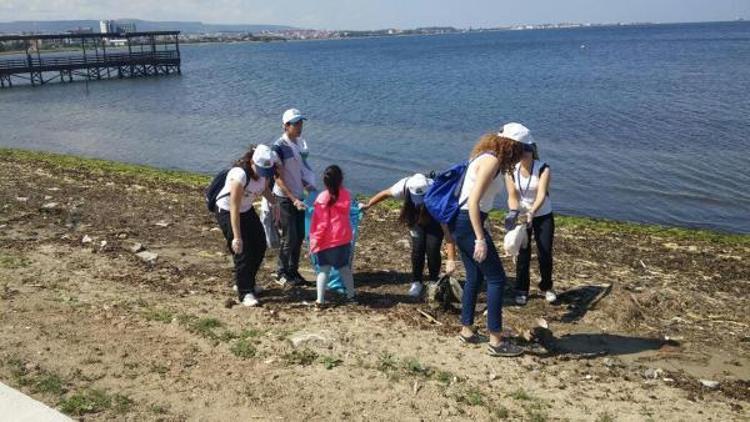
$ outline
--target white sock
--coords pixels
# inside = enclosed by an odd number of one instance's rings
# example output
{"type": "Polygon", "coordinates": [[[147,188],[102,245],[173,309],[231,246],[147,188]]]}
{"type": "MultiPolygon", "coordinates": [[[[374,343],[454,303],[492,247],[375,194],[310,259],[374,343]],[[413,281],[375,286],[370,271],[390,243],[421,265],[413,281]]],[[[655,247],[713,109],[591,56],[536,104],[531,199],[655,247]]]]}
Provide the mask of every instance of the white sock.
{"type": "Polygon", "coordinates": [[[324,303],[325,290],[329,279],[329,275],[331,268],[330,266],[321,266],[316,278],[317,290],[317,299],[318,303],[324,303]]]}
{"type": "Polygon", "coordinates": [[[353,276],[351,269],[348,265],[344,267],[338,269],[338,270],[344,283],[347,293],[347,297],[351,299],[355,296],[353,276]]]}

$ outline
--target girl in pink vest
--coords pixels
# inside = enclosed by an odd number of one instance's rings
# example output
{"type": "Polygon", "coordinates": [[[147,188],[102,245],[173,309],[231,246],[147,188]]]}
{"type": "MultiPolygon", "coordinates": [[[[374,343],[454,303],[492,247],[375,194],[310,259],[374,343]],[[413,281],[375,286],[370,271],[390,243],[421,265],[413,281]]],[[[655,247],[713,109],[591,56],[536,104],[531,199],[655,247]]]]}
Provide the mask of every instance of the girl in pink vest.
{"type": "Polygon", "coordinates": [[[310,252],[316,255],[319,268],[317,276],[317,306],[324,305],[324,295],[332,267],[338,269],[346,288],[348,301],[353,303],[355,294],[352,271],[350,266],[352,231],[349,214],[351,205],[351,195],[343,186],[343,172],[337,165],[332,165],[325,170],[323,180],[326,190],[320,193],[315,200],[310,229],[310,252]]]}

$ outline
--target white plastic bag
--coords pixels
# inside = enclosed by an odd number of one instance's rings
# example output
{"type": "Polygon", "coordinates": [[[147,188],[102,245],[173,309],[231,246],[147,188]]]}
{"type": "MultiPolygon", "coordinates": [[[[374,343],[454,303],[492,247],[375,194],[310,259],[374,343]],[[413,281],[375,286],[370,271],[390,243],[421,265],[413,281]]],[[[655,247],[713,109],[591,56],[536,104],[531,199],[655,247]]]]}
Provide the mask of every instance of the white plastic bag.
{"type": "Polygon", "coordinates": [[[528,244],[528,235],[526,225],[522,224],[517,226],[506,234],[504,238],[504,247],[506,254],[514,257],[518,256],[521,249],[525,248],[528,244]]]}
{"type": "Polygon", "coordinates": [[[270,205],[266,199],[262,197],[261,204],[260,220],[263,226],[268,249],[278,249],[280,246],[280,236],[274,220],[270,205]]]}

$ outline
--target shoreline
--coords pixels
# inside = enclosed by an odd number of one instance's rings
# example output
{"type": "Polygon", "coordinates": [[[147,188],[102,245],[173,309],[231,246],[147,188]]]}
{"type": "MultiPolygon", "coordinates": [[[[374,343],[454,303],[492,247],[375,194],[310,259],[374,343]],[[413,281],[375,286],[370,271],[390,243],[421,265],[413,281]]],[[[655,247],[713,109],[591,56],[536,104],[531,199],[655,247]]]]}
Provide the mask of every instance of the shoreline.
{"type": "MultiPolygon", "coordinates": [[[[213,175],[204,174],[182,170],[166,169],[146,165],[134,164],[75,155],[13,148],[0,147],[0,159],[10,158],[23,161],[38,161],[64,169],[83,169],[98,173],[110,173],[128,177],[147,182],[168,182],[191,188],[203,188],[209,184],[213,175]]],[[[580,228],[584,227],[599,233],[615,232],[663,236],[683,240],[697,240],[725,244],[750,246],[750,234],[727,232],[716,230],[677,226],[671,226],[574,215],[555,214],[557,227],[580,228]]],[[[505,210],[493,210],[489,215],[495,219],[501,219],[505,210]]],[[[384,205],[389,208],[398,207],[398,203],[392,201],[384,205]]],[[[361,200],[369,197],[366,195],[356,195],[361,200]]]]}
{"type": "MultiPolygon", "coordinates": [[[[276,250],[268,250],[257,277],[262,307],[238,306],[230,254],[214,217],[205,209],[203,190],[210,176],[78,157],[0,148],[0,316],[0,381],[65,414],[90,421],[131,420],[404,420],[615,420],[682,420],[697,415],[713,415],[716,420],[743,420],[750,405],[750,326],[745,295],[750,265],[747,237],[703,236],[689,230],[674,231],[561,216],[555,235],[554,287],[560,301],[549,305],[536,289],[537,273],[533,270],[533,290],[526,307],[513,304],[517,265],[511,256],[500,257],[506,274],[503,326],[527,354],[514,360],[489,357],[483,345],[463,345],[456,338],[461,320],[455,304],[413,298],[406,293],[413,279],[408,230],[399,223],[395,202],[371,209],[361,223],[353,265],[358,304],[343,304],[338,294],[326,294],[331,306],[321,311],[311,306],[317,295],[313,286],[281,287],[274,282],[276,250]]],[[[474,315],[478,331],[486,332],[483,292],[474,315]]],[[[310,281],[316,274],[306,256],[299,270],[310,281]]],[[[498,220],[491,220],[491,232],[502,233],[498,220]]],[[[455,279],[465,277],[460,264],[455,279]]]]}

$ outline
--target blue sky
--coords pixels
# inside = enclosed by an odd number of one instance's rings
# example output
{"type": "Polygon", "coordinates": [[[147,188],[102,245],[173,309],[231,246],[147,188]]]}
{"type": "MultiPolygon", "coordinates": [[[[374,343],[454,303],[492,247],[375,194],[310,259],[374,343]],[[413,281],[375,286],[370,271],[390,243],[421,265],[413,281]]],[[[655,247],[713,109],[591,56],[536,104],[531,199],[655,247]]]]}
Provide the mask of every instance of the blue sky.
{"type": "Polygon", "coordinates": [[[368,29],[393,27],[402,28],[439,25],[484,27],[525,23],[584,22],[606,23],[621,22],[674,22],[732,20],[739,18],[750,19],[750,0],[464,0],[177,0],[0,0],[0,21],[28,20],[124,18],[137,18],[149,20],[197,20],[209,23],[283,24],[301,27],[325,29],[368,29]]]}

